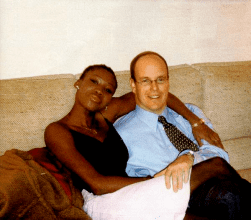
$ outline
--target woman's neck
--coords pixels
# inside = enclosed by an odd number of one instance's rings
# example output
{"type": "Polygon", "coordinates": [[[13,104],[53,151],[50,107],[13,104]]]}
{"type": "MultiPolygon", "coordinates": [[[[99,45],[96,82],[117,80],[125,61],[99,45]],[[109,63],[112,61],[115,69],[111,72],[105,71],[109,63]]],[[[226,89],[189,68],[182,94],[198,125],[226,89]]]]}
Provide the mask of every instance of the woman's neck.
{"type": "Polygon", "coordinates": [[[62,122],[69,128],[92,137],[102,142],[103,142],[107,135],[108,129],[109,131],[109,126],[106,121],[102,114],[100,112],[96,112],[76,111],[76,109],[72,109],[62,120],[61,122],[62,122]]]}
{"type": "Polygon", "coordinates": [[[91,112],[84,109],[78,110],[80,109],[73,108],[65,117],[68,123],[72,125],[80,127],[95,128],[97,123],[97,115],[100,113],[98,112],[91,112]]]}

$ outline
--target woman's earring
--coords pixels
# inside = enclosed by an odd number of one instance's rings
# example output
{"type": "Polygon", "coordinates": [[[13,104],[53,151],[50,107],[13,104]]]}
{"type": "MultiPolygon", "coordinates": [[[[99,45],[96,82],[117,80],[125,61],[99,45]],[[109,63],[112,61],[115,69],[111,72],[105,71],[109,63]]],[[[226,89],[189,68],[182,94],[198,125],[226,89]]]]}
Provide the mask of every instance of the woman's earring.
{"type": "Polygon", "coordinates": [[[79,90],[79,86],[78,85],[76,86],[77,90],[79,90]]]}
{"type": "Polygon", "coordinates": [[[105,109],[105,111],[109,108],[106,106],[105,109]]]}

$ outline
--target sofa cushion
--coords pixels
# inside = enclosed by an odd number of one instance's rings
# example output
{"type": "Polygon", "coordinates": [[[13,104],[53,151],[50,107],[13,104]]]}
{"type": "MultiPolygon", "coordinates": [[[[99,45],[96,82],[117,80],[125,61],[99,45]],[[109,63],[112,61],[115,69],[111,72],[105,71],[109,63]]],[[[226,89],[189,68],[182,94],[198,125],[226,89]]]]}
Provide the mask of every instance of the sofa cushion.
{"type": "Polygon", "coordinates": [[[219,134],[222,140],[224,140],[251,135],[251,95],[251,62],[232,62],[230,63],[210,63],[193,65],[193,67],[199,69],[203,75],[204,100],[203,109],[205,114],[212,122],[216,130],[219,134]]]}
{"type": "Polygon", "coordinates": [[[74,101],[74,95],[76,90],[74,87],[75,77],[72,75],[68,75],[63,75],[34,77],[6,80],[0,80],[0,98],[1,102],[0,115],[1,115],[0,122],[1,127],[0,138],[0,151],[2,153],[9,149],[16,148],[23,150],[27,150],[38,147],[44,147],[44,130],[47,125],[52,122],[59,119],[67,113],[73,105],[74,101]]]}
{"type": "Polygon", "coordinates": [[[251,168],[249,169],[238,170],[238,172],[242,178],[246,179],[247,180],[251,183],[251,168]]]}
{"type": "Polygon", "coordinates": [[[230,164],[237,170],[243,169],[247,169],[251,167],[251,159],[250,161],[251,155],[251,136],[247,137],[245,137],[236,139],[226,140],[228,141],[223,141],[223,146],[224,146],[226,151],[228,152],[230,160],[230,164]]]}
{"type": "Polygon", "coordinates": [[[177,96],[178,97],[185,103],[190,103],[194,104],[203,110],[203,95],[202,80],[201,75],[199,71],[186,64],[182,65],[173,66],[169,67],[170,88],[170,92],[177,96]]]}
{"type": "Polygon", "coordinates": [[[122,96],[123,95],[129,92],[131,92],[130,81],[130,71],[117,71],[119,72],[115,72],[118,84],[118,87],[114,95],[116,97],[122,96]]]}

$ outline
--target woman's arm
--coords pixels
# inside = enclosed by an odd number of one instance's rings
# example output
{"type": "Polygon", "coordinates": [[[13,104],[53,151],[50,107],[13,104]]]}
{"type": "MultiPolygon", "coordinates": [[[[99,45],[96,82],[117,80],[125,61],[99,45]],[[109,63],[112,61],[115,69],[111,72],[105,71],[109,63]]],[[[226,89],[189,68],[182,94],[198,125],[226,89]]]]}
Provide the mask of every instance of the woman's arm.
{"type": "MultiPolygon", "coordinates": [[[[191,125],[198,124],[198,126],[194,127],[193,128],[193,134],[199,145],[202,146],[201,138],[205,140],[211,144],[219,147],[223,149],[224,149],[220,139],[217,133],[216,133],[206,125],[204,124],[199,123],[200,119],[186,107],[183,102],[182,102],[175,96],[171,93],[168,94],[167,106],[175,111],[179,114],[181,115],[189,121],[191,125]]],[[[116,97],[112,98],[112,99],[106,110],[102,111],[103,116],[113,123],[114,122],[120,117],[126,114],[135,109],[136,104],[135,99],[134,93],[130,92],[120,97],[116,97]]]]}
{"type": "Polygon", "coordinates": [[[94,194],[99,195],[113,192],[123,187],[131,184],[149,179],[148,177],[144,178],[136,178],[113,176],[104,176],[97,172],[91,164],[79,153],[75,147],[73,138],[71,134],[65,127],[58,123],[52,123],[46,128],[45,133],[45,139],[46,145],[62,164],[63,164],[70,170],[75,173],[85,182],[89,185],[92,190],[94,194]]]}
{"type": "Polygon", "coordinates": [[[169,93],[168,97],[167,106],[175,111],[179,114],[181,115],[189,121],[191,125],[195,125],[197,122],[197,126],[192,128],[193,134],[196,140],[201,147],[202,145],[201,139],[205,140],[211,144],[219,147],[223,149],[225,149],[224,148],[219,137],[217,133],[213,131],[213,130],[203,123],[200,123],[200,118],[197,116],[186,107],[184,103],[180,101],[177,97],[170,93],[169,93]]]}
{"type": "Polygon", "coordinates": [[[113,123],[120,117],[134,110],[136,106],[135,97],[134,93],[132,92],[128,93],[125,94],[125,95],[118,97],[113,97],[110,103],[107,107],[102,113],[103,116],[111,122],[113,123]]]}

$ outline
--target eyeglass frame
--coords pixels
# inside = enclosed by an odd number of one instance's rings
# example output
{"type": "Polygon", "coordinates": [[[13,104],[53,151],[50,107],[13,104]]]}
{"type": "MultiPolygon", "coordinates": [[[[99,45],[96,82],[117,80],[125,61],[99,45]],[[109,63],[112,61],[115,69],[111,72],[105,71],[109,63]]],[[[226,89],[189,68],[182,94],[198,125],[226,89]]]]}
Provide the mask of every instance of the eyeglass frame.
{"type": "Polygon", "coordinates": [[[161,85],[165,83],[169,80],[169,77],[158,77],[157,79],[153,80],[152,80],[148,78],[144,78],[144,79],[140,81],[134,80],[136,82],[142,85],[143,86],[148,86],[152,85],[153,82],[155,82],[158,84],[156,85],[161,85]],[[164,81],[159,81],[157,80],[161,80],[160,79],[164,81]],[[147,81],[144,81],[145,80],[147,81]]]}

